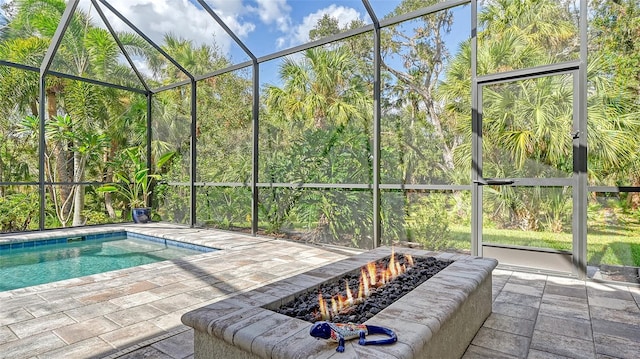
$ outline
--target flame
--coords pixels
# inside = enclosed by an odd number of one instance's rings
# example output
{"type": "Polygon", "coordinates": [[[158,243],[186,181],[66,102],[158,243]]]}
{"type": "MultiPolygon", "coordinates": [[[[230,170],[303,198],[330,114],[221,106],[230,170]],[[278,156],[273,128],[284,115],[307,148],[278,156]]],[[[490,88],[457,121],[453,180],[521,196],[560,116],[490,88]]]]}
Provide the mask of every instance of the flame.
{"type": "Polygon", "coordinates": [[[322,293],[319,293],[318,296],[319,307],[321,319],[324,320],[329,320],[330,318],[329,312],[328,309],[327,304],[322,295],[322,293]]]}
{"type": "Polygon", "coordinates": [[[347,310],[355,305],[363,302],[371,293],[374,288],[380,287],[393,280],[407,271],[407,269],[414,265],[413,258],[409,255],[405,255],[406,265],[401,264],[396,259],[394,248],[392,248],[390,259],[386,268],[379,267],[375,262],[371,262],[361,268],[357,296],[355,298],[347,280],[345,280],[345,295],[339,294],[332,296],[330,306],[320,292],[318,295],[319,315],[322,320],[330,320],[338,314],[347,310]]]}
{"type": "Polygon", "coordinates": [[[346,301],[346,305],[349,306],[353,305],[354,303],[353,296],[349,286],[349,284],[347,280],[345,280],[346,294],[347,298],[346,301]]]}
{"type": "Polygon", "coordinates": [[[369,262],[366,267],[368,274],[369,282],[368,284],[373,287],[375,287],[377,283],[376,284],[377,271],[375,262],[369,262]]]}
{"type": "Polygon", "coordinates": [[[389,264],[388,265],[388,271],[391,279],[392,278],[396,276],[397,276],[396,266],[395,257],[395,253],[393,247],[392,250],[389,264]]]}
{"type": "Polygon", "coordinates": [[[406,254],[405,257],[407,260],[409,264],[409,266],[413,266],[414,264],[414,262],[412,256],[408,254],[406,254]]]}
{"type": "Polygon", "coordinates": [[[331,305],[332,313],[338,313],[339,311],[337,302],[335,297],[332,297],[331,300],[331,305]]]}

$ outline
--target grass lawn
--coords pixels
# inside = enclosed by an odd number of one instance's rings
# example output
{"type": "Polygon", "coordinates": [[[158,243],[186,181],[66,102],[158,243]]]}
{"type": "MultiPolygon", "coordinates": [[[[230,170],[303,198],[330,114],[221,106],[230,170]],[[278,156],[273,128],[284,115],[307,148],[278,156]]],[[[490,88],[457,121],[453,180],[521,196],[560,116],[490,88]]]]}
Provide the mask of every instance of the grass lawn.
{"type": "MultiPolygon", "coordinates": [[[[587,238],[587,256],[589,265],[598,265],[602,264],[632,266],[640,267],[640,223],[630,221],[624,224],[612,225],[597,224],[589,226],[587,238]]],[[[536,232],[527,232],[519,230],[486,228],[483,234],[483,238],[485,242],[500,244],[547,248],[570,251],[572,247],[572,235],[568,233],[536,232]]],[[[470,226],[450,225],[451,247],[457,250],[470,250],[470,226]]]]}

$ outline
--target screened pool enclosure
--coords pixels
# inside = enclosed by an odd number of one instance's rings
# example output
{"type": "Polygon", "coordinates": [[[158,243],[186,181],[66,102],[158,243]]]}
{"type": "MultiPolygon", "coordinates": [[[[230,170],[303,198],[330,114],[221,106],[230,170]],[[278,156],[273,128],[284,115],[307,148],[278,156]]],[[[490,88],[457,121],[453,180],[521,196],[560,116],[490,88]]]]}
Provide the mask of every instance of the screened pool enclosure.
{"type": "Polygon", "coordinates": [[[597,274],[628,281],[619,273],[640,267],[640,23],[640,3],[636,0],[499,0],[473,1],[403,0],[267,1],[166,0],[12,0],[2,2],[3,15],[0,54],[0,222],[4,233],[131,221],[132,207],[151,207],[153,220],[286,238],[313,243],[369,248],[400,243],[498,258],[502,264],[585,277],[597,274]]]}

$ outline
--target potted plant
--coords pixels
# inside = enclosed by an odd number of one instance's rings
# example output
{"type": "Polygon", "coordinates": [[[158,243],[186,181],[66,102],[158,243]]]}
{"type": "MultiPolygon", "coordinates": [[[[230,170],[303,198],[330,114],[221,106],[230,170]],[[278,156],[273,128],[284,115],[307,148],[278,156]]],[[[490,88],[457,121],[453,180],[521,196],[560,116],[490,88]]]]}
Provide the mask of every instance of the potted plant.
{"type": "MultiPolygon", "coordinates": [[[[116,193],[123,197],[128,202],[128,206],[131,210],[133,221],[136,223],[147,223],[151,221],[151,211],[149,201],[155,182],[161,180],[161,175],[157,173],[151,173],[145,162],[140,154],[141,149],[136,147],[125,150],[126,160],[129,164],[129,170],[122,170],[114,173],[114,178],[117,182],[110,184],[103,185],[96,190],[100,193],[116,193]]],[[[175,152],[168,152],[161,156],[156,163],[156,167],[161,168],[168,161],[172,158],[175,152]]]]}

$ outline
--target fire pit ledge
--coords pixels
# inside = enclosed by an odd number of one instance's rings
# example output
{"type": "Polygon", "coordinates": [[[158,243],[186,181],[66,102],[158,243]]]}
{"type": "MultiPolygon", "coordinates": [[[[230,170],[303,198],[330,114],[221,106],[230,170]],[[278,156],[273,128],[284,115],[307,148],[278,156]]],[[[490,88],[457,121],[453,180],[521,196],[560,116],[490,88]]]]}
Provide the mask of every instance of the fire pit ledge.
{"type": "Polygon", "coordinates": [[[397,251],[415,256],[430,256],[454,262],[434,276],[371,318],[366,324],[390,327],[397,333],[398,343],[386,346],[359,346],[356,340],[348,341],[344,353],[336,353],[336,344],[323,340],[317,340],[309,335],[311,323],[277,313],[273,310],[300,294],[316,287],[321,283],[359,268],[367,263],[390,255],[392,249],[383,247],[331,264],[327,265],[197,309],[183,315],[182,322],[195,329],[194,350],[194,359],[215,358],[361,358],[365,357],[406,358],[460,358],[477,332],[491,312],[492,304],[492,272],[498,261],[491,259],[445,253],[437,253],[405,248],[397,251]]]}

